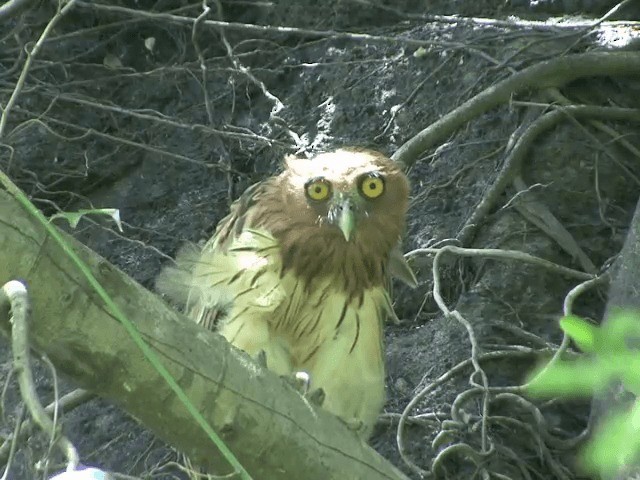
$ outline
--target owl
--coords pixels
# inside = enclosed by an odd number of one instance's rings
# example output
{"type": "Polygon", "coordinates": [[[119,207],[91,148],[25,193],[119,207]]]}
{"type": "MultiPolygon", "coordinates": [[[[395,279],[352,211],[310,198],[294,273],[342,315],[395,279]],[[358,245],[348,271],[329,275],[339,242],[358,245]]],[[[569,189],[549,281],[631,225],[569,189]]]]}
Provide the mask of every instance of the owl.
{"type": "Polygon", "coordinates": [[[289,377],[302,371],[308,380],[310,390],[324,392],[322,407],[342,419],[364,438],[368,438],[385,401],[383,326],[385,319],[394,316],[389,293],[390,277],[395,276],[414,287],[415,278],[399,250],[408,203],[409,183],[399,166],[381,153],[361,148],[345,148],[306,159],[287,157],[283,173],[249,187],[231,207],[229,215],[221,220],[212,238],[198,251],[183,251],[176,260],[177,267],[166,268],[157,282],[160,290],[185,303],[187,315],[206,328],[216,330],[232,344],[255,357],[259,356],[273,372],[289,377]]]}

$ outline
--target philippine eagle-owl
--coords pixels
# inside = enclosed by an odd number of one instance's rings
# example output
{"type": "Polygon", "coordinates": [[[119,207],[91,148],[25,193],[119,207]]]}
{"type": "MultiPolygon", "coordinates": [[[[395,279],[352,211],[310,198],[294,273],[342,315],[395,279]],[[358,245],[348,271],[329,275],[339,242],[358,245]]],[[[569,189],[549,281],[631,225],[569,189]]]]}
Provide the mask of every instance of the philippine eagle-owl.
{"type": "Polygon", "coordinates": [[[407,178],[396,163],[378,152],[359,148],[346,148],[307,159],[288,157],[282,173],[252,186],[232,205],[229,215],[221,220],[214,235],[199,252],[177,256],[178,268],[169,268],[159,277],[159,289],[176,296],[177,284],[181,284],[188,315],[205,327],[216,330],[234,345],[253,356],[264,355],[268,368],[282,375],[307,372],[311,390],[321,389],[324,393],[323,407],[344,420],[365,438],[369,436],[384,403],[383,323],[386,317],[394,315],[387,287],[392,275],[412,284],[416,281],[398,249],[404,228],[409,190],[407,178]]]}

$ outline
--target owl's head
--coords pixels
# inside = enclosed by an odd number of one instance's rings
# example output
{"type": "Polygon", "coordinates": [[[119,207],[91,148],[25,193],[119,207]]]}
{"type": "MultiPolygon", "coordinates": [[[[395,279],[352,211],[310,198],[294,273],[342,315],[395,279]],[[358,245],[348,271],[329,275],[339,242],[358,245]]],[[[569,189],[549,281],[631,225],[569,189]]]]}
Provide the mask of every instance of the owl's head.
{"type": "Polygon", "coordinates": [[[297,207],[293,211],[297,222],[312,223],[324,233],[340,236],[347,242],[357,242],[381,235],[390,236],[391,243],[396,242],[401,234],[407,209],[409,190],[408,180],[397,164],[382,154],[371,150],[355,148],[346,148],[304,159],[289,156],[286,160],[286,169],[283,175],[286,181],[285,201],[289,201],[297,207]]]}

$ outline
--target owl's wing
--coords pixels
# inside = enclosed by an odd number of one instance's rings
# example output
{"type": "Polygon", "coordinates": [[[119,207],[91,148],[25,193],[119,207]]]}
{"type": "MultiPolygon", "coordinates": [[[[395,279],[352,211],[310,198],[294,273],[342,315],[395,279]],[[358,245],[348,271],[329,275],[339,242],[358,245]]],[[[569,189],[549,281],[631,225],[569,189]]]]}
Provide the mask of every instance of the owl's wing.
{"type": "Polygon", "coordinates": [[[279,285],[279,266],[276,257],[278,253],[278,243],[269,233],[253,229],[261,213],[260,201],[271,179],[250,186],[232,205],[229,214],[221,220],[213,237],[201,248],[188,244],[178,252],[175,266],[165,268],[158,278],[156,288],[173,300],[185,306],[185,313],[199,324],[213,331],[223,319],[231,320],[241,311],[249,309],[257,315],[269,313],[282,301],[282,293],[279,285]]]}
{"type": "Polygon", "coordinates": [[[261,198],[269,184],[274,179],[270,178],[254,184],[247,188],[243,193],[230,207],[230,213],[219,222],[214,235],[207,243],[205,249],[209,246],[214,249],[219,248],[226,250],[231,242],[236,238],[240,236],[246,228],[252,228],[255,214],[261,198]]]}
{"type": "Polygon", "coordinates": [[[400,280],[411,288],[415,288],[419,285],[416,276],[404,257],[400,248],[400,244],[391,251],[389,259],[389,272],[391,276],[400,280]]]}

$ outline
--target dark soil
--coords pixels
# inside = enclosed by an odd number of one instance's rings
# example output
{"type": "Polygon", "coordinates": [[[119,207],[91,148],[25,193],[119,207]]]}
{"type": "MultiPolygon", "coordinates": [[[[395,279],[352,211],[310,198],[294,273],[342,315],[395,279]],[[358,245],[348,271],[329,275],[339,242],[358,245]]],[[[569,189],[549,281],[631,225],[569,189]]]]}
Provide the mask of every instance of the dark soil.
{"type": "MultiPolygon", "coordinates": [[[[624,48],[624,31],[602,29],[585,36],[585,30],[464,21],[431,15],[483,16],[505,21],[511,14],[541,20],[544,14],[527,2],[482,1],[304,2],[222,2],[225,21],[315,30],[304,32],[257,31],[238,28],[224,30],[236,59],[285,106],[273,116],[274,102],[229,59],[218,29],[201,24],[196,40],[207,69],[204,75],[192,37],[192,24],[136,15],[134,11],[167,12],[195,19],[201,12],[201,2],[166,1],[110,2],[136,9],[130,12],[80,3],[54,28],[33,66],[11,115],[0,152],[0,166],[46,214],[90,208],[118,208],[125,227],[121,234],[107,218],[92,216],[81,221],[74,235],[151,290],[158,273],[184,242],[208,238],[232,201],[249,185],[277,171],[285,153],[311,153],[345,145],[363,145],[391,155],[412,136],[482,90],[516,71],[547,59],[587,50],[624,48]],[[365,38],[344,33],[368,33],[365,38]]],[[[617,139],[586,121],[567,121],[540,137],[523,165],[521,176],[537,200],[555,216],[599,270],[621,249],[638,197],[638,160],[619,140],[638,146],[637,126],[610,122],[617,139]]],[[[424,153],[408,170],[413,187],[405,251],[439,244],[456,236],[499,173],[511,135],[545,110],[515,103],[490,110],[424,153]]],[[[557,324],[565,296],[579,281],[522,262],[450,258],[441,274],[445,301],[472,325],[481,353],[558,345],[562,336],[557,324]]],[[[443,316],[434,301],[431,261],[424,256],[413,261],[421,284],[415,291],[396,284],[395,306],[402,323],[386,327],[388,414],[399,414],[419,391],[472,354],[468,333],[462,325],[443,316]]],[[[577,435],[587,426],[589,401],[520,404],[503,397],[491,402],[487,435],[495,450],[482,466],[510,478],[578,478],[573,459],[576,451],[538,445],[541,426],[534,421],[533,409],[540,406],[550,433],[562,439],[577,435]]],[[[174,463],[179,455],[106,400],[97,399],[63,415],[64,431],[78,448],[84,463],[121,473],[156,479],[185,478],[174,463]]],[[[480,381],[470,365],[422,398],[411,415],[438,412],[437,420],[411,424],[405,432],[406,455],[426,471],[443,448],[460,441],[480,450],[481,394],[472,390],[465,402],[458,396],[480,381]],[[458,422],[453,426],[441,423],[453,414],[458,422]]],[[[584,266],[514,208],[515,189],[506,191],[465,247],[521,250],[580,271],[584,266]]],[[[35,42],[54,12],[54,2],[43,2],[2,24],[0,43],[0,105],[6,105],[22,68],[25,44],[35,42]]],[[[638,83],[624,77],[578,80],[561,90],[574,103],[638,107],[638,83]]],[[[520,385],[541,355],[515,355],[483,363],[491,387],[520,385]]],[[[43,478],[34,465],[47,454],[45,437],[35,434],[19,450],[9,479],[43,478]]],[[[371,442],[378,451],[413,478],[418,478],[399,456],[396,440],[397,416],[384,415],[371,442]]],[[[439,463],[435,472],[443,478],[469,479],[480,473],[468,456],[452,454],[439,463]]],[[[599,320],[605,305],[605,289],[580,296],[574,312],[599,320]]],[[[11,432],[20,395],[12,381],[5,396],[3,435],[11,432]]],[[[49,370],[40,365],[36,371],[43,402],[51,402],[54,393],[49,370]]],[[[9,343],[0,341],[1,372],[7,376],[11,366],[9,343]]],[[[533,91],[518,96],[513,101],[547,102],[533,91]]],[[[602,13],[612,2],[582,8],[581,14],[602,13]]],[[[72,390],[73,380],[63,378],[59,389],[72,390]]]]}

